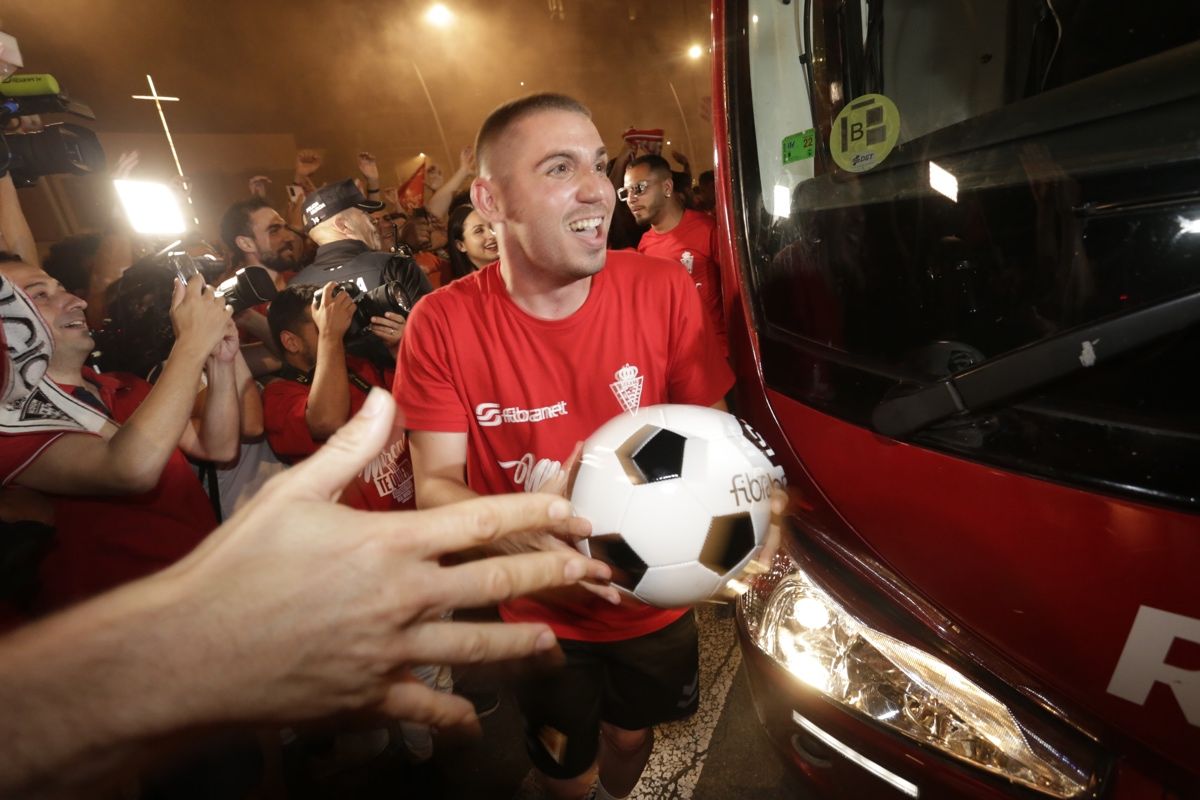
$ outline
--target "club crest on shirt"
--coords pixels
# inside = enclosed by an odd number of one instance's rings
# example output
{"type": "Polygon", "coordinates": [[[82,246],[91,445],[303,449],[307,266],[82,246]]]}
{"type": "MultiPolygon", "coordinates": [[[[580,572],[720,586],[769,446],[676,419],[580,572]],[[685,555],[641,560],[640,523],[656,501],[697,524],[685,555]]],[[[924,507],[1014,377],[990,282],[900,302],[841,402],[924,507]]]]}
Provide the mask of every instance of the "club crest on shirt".
{"type": "Polygon", "coordinates": [[[632,414],[638,412],[643,387],[644,377],[638,374],[638,368],[627,363],[614,373],[616,380],[609,385],[622,409],[632,414]]]}
{"type": "Polygon", "coordinates": [[[680,257],[680,261],[686,268],[689,274],[693,273],[694,256],[690,251],[684,250],[680,257]]]}

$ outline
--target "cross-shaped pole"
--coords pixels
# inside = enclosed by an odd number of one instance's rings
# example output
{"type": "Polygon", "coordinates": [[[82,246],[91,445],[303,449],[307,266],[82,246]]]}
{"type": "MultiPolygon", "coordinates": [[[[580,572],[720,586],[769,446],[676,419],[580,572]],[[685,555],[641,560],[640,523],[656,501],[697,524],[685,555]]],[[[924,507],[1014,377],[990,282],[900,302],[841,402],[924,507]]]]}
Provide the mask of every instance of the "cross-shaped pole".
{"type": "Polygon", "coordinates": [[[167,134],[167,143],[170,147],[170,153],[175,161],[175,172],[179,172],[179,181],[187,201],[187,205],[192,207],[192,223],[201,224],[196,214],[196,204],[192,203],[192,188],[184,175],[184,167],[179,162],[179,152],[175,150],[175,141],[170,134],[170,128],[167,124],[167,114],[163,114],[162,105],[163,101],[178,103],[180,97],[169,97],[159,94],[154,85],[154,79],[146,75],[146,83],[150,83],[150,95],[132,95],[133,100],[152,100],[158,110],[158,119],[162,120],[162,131],[167,134]]]}
{"type": "Polygon", "coordinates": [[[179,102],[179,97],[162,96],[158,94],[151,76],[148,73],[147,78],[151,91],[151,95],[133,95],[132,99],[145,100],[152,100],[155,104],[171,151],[180,177],[184,178],[184,174],[162,106],[162,101],[179,102]]]}

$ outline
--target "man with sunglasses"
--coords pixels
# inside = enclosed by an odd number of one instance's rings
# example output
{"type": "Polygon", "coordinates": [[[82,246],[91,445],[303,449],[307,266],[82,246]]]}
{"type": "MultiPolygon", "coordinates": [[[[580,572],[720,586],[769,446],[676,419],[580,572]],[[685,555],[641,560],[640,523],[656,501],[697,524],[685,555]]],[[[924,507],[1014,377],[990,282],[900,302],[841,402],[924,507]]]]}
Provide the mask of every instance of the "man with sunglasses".
{"type": "Polygon", "coordinates": [[[618,191],[618,198],[627,204],[638,223],[651,226],[643,235],[637,249],[642,254],[664,258],[681,263],[692,277],[720,342],[723,355],[729,355],[721,291],[721,271],[717,256],[716,224],[714,218],[702,212],[686,209],[674,189],[672,172],[667,161],[658,155],[648,154],[632,160],[626,168],[623,188],[618,191]]]}

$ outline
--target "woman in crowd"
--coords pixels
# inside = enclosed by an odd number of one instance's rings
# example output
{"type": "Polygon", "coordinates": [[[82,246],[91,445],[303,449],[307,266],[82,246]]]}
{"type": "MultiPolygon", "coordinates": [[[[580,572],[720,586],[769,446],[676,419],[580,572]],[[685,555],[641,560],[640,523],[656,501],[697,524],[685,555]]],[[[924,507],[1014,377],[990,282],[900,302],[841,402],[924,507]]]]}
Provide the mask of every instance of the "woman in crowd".
{"type": "Polygon", "coordinates": [[[448,251],[454,278],[463,277],[497,260],[498,254],[496,239],[490,225],[468,204],[456,207],[450,214],[447,231],[450,244],[448,251]]]}

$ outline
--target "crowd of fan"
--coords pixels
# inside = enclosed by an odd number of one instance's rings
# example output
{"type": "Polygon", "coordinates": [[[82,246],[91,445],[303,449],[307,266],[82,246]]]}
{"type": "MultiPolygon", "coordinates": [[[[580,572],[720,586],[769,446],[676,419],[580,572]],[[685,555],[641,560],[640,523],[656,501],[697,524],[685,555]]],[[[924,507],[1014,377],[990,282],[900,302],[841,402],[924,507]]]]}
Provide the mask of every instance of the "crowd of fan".
{"type": "MultiPolygon", "coordinates": [[[[312,150],[298,152],[287,205],[272,205],[270,181],[260,176],[250,179],[248,194],[231,203],[220,220],[218,246],[184,240],[188,255],[155,253],[126,226],[69,237],[51,246],[41,260],[10,177],[0,178],[0,273],[35,300],[55,339],[47,374],[82,415],[98,413],[97,437],[70,437],[26,420],[6,419],[0,482],[0,622],[7,629],[164,568],[194,549],[223,520],[248,502],[270,477],[307,458],[362,408],[373,385],[392,390],[397,351],[409,311],[423,296],[498,260],[497,239],[488,222],[469,204],[474,152],[464,147],[458,169],[444,180],[431,168],[420,194],[380,186],[378,162],[370,153],[358,153],[359,176],[318,185],[322,159],[312,150]]],[[[655,146],[628,145],[609,164],[609,176],[620,198],[609,233],[609,249],[661,247],[656,222],[674,214],[669,228],[713,209],[712,172],[701,174],[695,186],[684,154],[671,154],[683,169],[674,172],[655,146]]],[[[402,430],[397,429],[381,452],[345,489],[339,502],[366,510],[415,508],[414,478],[402,430]]],[[[405,745],[418,758],[429,755],[428,728],[412,724],[403,730],[405,745]]],[[[693,273],[720,331],[718,284],[693,273]]],[[[448,671],[434,666],[413,671],[429,685],[449,689],[448,671]]],[[[683,253],[682,262],[693,272],[693,258],[715,259],[712,241],[683,253]]],[[[706,215],[699,238],[712,238],[714,225],[706,215]]],[[[121,173],[134,169],[137,158],[124,158],[121,173]]]]}

